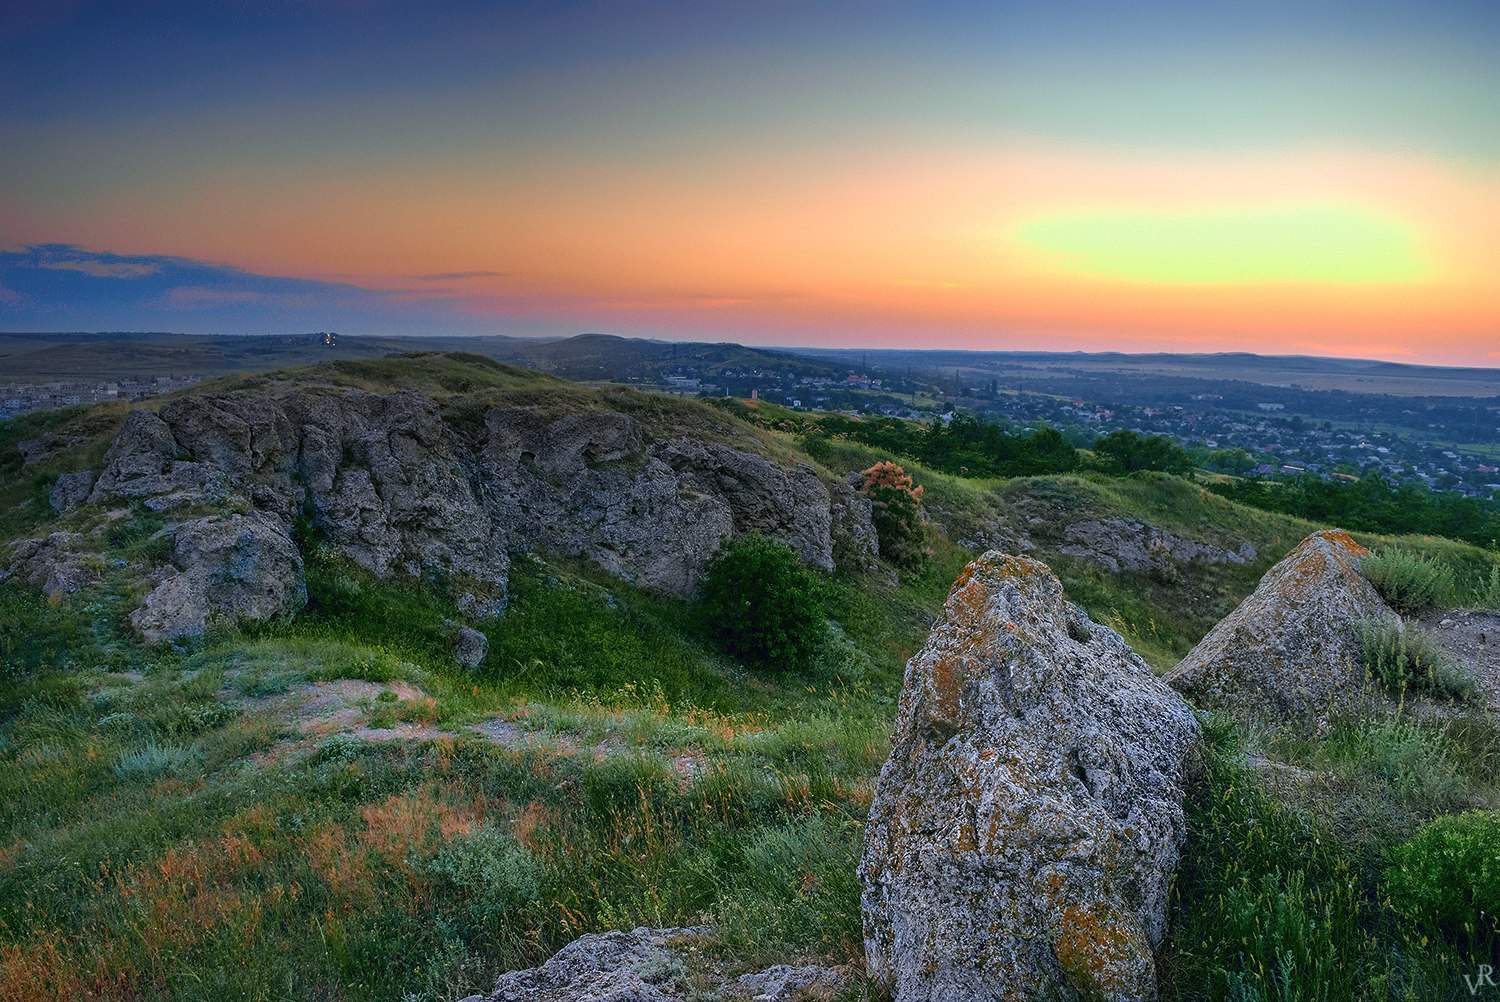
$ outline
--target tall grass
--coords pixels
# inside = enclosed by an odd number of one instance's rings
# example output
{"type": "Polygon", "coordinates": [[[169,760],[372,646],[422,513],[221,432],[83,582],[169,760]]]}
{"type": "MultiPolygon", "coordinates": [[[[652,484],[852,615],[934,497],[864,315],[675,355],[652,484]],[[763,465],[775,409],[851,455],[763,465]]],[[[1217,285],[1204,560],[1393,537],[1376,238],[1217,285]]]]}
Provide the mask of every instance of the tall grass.
{"type": "Polygon", "coordinates": [[[1385,547],[1363,558],[1359,569],[1391,607],[1404,615],[1453,601],[1456,581],[1452,568],[1434,557],[1395,547],[1385,547]]]}
{"type": "Polygon", "coordinates": [[[1354,624],[1362,660],[1369,673],[1390,693],[1399,696],[1409,688],[1442,699],[1458,701],[1470,700],[1477,695],[1478,687],[1473,677],[1440,648],[1426,631],[1415,625],[1385,620],[1360,620],[1354,624]]]}

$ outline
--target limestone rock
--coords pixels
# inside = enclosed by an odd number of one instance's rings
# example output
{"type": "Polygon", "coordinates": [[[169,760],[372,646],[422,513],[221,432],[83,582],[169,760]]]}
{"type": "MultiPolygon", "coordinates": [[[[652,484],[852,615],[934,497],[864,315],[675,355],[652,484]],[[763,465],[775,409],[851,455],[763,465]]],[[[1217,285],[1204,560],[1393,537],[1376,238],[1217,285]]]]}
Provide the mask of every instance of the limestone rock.
{"type": "Polygon", "coordinates": [[[878,534],[873,522],[873,502],[859,493],[858,486],[862,479],[859,473],[853,471],[831,489],[831,523],[835,564],[869,568],[875,565],[879,555],[878,534]]]}
{"type": "Polygon", "coordinates": [[[714,935],[711,926],[660,929],[642,928],[585,935],[564,947],[540,967],[503,974],[490,994],[467,996],[462,1002],[684,1002],[708,998],[757,1002],[808,1002],[833,998],[849,979],[844,968],[778,965],[728,981],[716,965],[697,971],[694,979],[683,956],[694,944],[714,935]]]}
{"type": "Polygon", "coordinates": [[[638,928],[631,932],[614,931],[583,936],[563,948],[540,967],[501,975],[489,996],[471,996],[463,1002],[668,1002],[682,1002],[685,995],[685,968],[672,949],[674,943],[705,934],[706,929],[660,929],[638,928]]]}
{"type": "Polygon", "coordinates": [[[61,474],[49,495],[49,504],[56,512],[65,513],[87,500],[91,492],[95,477],[92,471],[85,470],[61,474]]]}
{"type": "MultiPolygon", "coordinates": [[[[381,393],[309,380],[268,379],[243,389],[198,393],[128,414],[111,445],[89,499],[104,504],[138,501],[167,515],[169,531],[205,508],[250,511],[287,537],[302,517],[329,545],[376,575],[450,575],[462,583],[464,615],[498,615],[505,605],[510,551],[547,551],[584,558],[623,578],[679,594],[690,593],[725,540],[754,531],[787,543],[814,567],[834,567],[834,516],[849,535],[874,541],[856,498],[835,501],[813,468],[782,466],[752,452],[685,436],[657,438],[627,413],[584,411],[558,416],[535,406],[496,406],[449,419],[432,399],[410,391],[381,393]]],[[[189,582],[161,583],[164,589],[140,619],[152,633],[199,629],[201,602],[169,615],[165,600],[189,582]]]]}
{"type": "Polygon", "coordinates": [[[199,635],[215,619],[259,621],[299,609],[307,602],[302,560],[283,526],[271,516],[256,513],[208,516],[179,524],[168,530],[173,536],[173,567],[131,616],[131,624],[144,640],[154,642],[199,635]]]}
{"type": "Polygon", "coordinates": [[[30,466],[49,460],[60,453],[75,447],[85,441],[84,437],[73,435],[63,435],[47,432],[35,439],[23,440],[17,443],[17,448],[22,458],[23,466],[30,466]]]}
{"type": "Polygon", "coordinates": [[[844,969],[815,965],[793,966],[781,964],[773,966],[763,971],[740,976],[735,983],[736,994],[746,997],[752,1002],[797,1002],[801,1000],[832,999],[847,982],[848,976],[844,969]]]}
{"type": "Polygon", "coordinates": [[[1112,630],[1094,623],[1064,599],[1060,581],[1039,561],[989,552],[970,565],[959,578],[925,647],[907,666],[891,755],[879,774],[860,866],[868,972],[891,985],[896,1002],[1063,998],[1152,999],[1156,992],[1153,952],[1165,930],[1168,889],[1185,834],[1183,806],[1185,778],[1199,729],[1194,713],[1112,630]]]}
{"type": "Polygon", "coordinates": [[[14,577],[56,600],[73,594],[96,583],[100,576],[100,560],[86,551],[83,538],[76,533],[56,532],[44,537],[19,541],[11,546],[10,565],[4,577],[14,577]]]}
{"type": "Polygon", "coordinates": [[[1359,572],[1359,560],[1368,552],[1341,529],[1316,531],[1265,574],[1254,592],[1231,614],[1213,628],[1165,678],[1201,706],[1238,708],[1265,717],[1304,723],[1322,719],[1331,711],[1354,708],[1371,699],[1353,625],[1358,620],[1395,620],[1399,618],[1359,572]]]}

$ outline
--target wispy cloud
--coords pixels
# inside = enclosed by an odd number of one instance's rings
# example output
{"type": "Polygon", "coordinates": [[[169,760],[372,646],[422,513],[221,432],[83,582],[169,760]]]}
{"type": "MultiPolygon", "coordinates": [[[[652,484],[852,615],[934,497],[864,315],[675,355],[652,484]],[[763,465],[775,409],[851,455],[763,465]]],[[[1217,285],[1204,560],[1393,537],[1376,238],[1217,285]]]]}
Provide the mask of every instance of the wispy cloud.
{"type": "Polygon", "coordinates": [[[497,271],[474,270],[468,271],[446,272],[412,276],[415,280],[426,281],[455,281],[479,278],[493,278],[504,277],[509,273],[497,271]]]}
{"type": "Polygon", "coordinates": [[[411,301],[406,290],[366,288],[345,283],[260,274],[229,266],[170,256],[111,254],[64,244],[47,244],[0,250],[0,323],[10,327],[33,326],[39,329],[176,329],[212,332],[294,330],[341,328],[375,333],[478,332],[475,319],[451,308],[451,303],[411,301]]]}

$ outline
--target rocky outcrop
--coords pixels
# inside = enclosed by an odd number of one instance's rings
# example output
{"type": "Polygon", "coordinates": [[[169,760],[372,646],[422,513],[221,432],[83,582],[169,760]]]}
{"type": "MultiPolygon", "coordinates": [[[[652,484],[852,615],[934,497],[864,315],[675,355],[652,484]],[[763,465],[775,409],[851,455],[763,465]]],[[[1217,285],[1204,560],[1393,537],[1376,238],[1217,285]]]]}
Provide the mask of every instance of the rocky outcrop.
{"type": "Polygon", "coordinates": [[[101,575],[101,561],[87,551],[85,540],[78,533],[56,532],[40,538],[21,540],[10,547],[10,565],[0,579],[15,578],[55,600],[71,595],[98,582],[101,575]]]}
{"type": "Polygon", "coordinates": [[[622,577],[668,591],[686,593],[693,588],[713,553],[730,537],[753,532],[786,542],[814,567],[833,568],[832,519],[830,493],[810,467],[782,467],[759,456],[718,443],[700,443],[684,438],[653,442],[635,419],[620,413],[585,413],[549,421],[523,408],[495,408],[486,413],[478,466],[490,489],[486,496],[498,521],[509,528],[516,548],[545,550],[583,557],[622,577]]]}
{"type": "Polygon", "coordinates": [[[1199,727],[1191,709],[1114,633],[1065,601],[1058,578],[1035,560],[990,552],[970,565],[958,580],[925,647],[907,666],[891,755],[879,774],[860,866],[868,971],[889,984],[897,1002],[1064,998],[1150,999],[1155,997],[1154,951],[1165,930],[1168,887],[1184,837],[1183,785],[1199,727]]]}
{"type": "Polygon", "coordinates": [[[662,929],[638,928],[630,932],[616,931],[586,935],[564,947],[540,967],[500,975],[492,993],[468,996],[460,1002],[673,1002],[709,998],[755,1002],[804,1002],[833,998],[849,977],[843,970],[816,966],[791,967],[783,964],[727,982],[714,970],[691,972],[684,958],[714,934],[710,927],[662,929]]]}
{"type": "Polygon", "coordinates": [[[307,602],[301,557],[279,520],[261,513],[203,517],[180,523],[167,531],[173,536],[172,566],[131,616],[132,625],[145,641],[155,642],[199,635],[215,620],[263,620],[299,609],[307,602]]]}
{"type": "MultiPolygon", "coordinates": [[[[104,505],[136,500],[179,523],[206,509],[251,511],[288,537],[295,520],[305,518],[328,543],[376,575],[437,573],[470,585],[459,605],[467,615],[496,614],[503,608],[511,550],[543,550],[581,557],[629,580],[676,593],[690,592],[718,547],[736,535],[756,532],[787,543],[814,567],[834,567],[834,518],[850,534],[874,540],[857,498],[835,501],[812,467],[783,467],[755,453],[681,436],[658,440],[627,414],[605,411],[548,416],[531,407],[493,407],[455,427],[432,400],[412,392],[380,393],[308,382],[269,381],[244,390],[196,394],[126,416],[88,498],[104,505]]],[[[163,602],[178,582],[139,616],[155,634],[198,623],[200,607],[170,616],[163,602]]],[[[280,603],[233,603],[243,615],[280,603]]]]}
{"type": "Polygon", "coordinates": [[[1258,556],[1255,546],[1246,541],[1233,549],[1216,546],[1172,534],[1150,523],[1135,519],[1106,518],[1069,524],[1063,531],[1063,541],[1056,548],[1058,552],[1090,561],[1112,572],[1158,569],[1166,565],[1197,564],[1251,564],[1258,556]]]}
{"type": "Polygon", "coordinates": [[[1332,711],[1359,707],[1371,698],[1354,625],[1359,620],[1398,620],[1397,615],[1359,572],[1359,561],[1368,551],[1340,529],[1315,531],[1263,576],[1255,591],[1231,615],[1222,620],[1166,677],[1170,684],[1202,706],[1241,709],[1257,716],[1303,723],[1323,719],[1332,711]]]}

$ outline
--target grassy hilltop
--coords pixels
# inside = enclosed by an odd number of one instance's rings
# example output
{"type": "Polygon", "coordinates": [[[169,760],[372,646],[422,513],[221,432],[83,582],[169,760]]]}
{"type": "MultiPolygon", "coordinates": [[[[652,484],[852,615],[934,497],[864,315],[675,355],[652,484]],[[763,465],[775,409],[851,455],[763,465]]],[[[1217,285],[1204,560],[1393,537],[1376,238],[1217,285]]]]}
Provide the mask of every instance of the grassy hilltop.
{"type": "MultiPolygon", "coordinates": [[[[925,492],[927,558],[904,568],[885,563],[820,577],[816,596],[831,625],[800,672],[755,671],[723,655],[695,601],[649,592],[581,563],[537,553],[514,558],[506,615],[484,624],[489,654],[474,672],[455,665],[445,620],[455,614],[451,582],[377,579],[303,534],[309,605],[294,620],[214,631],[194,644],[147,647],[134,640],[124,616],[138,592],[129,563],[155,545],[161,517],[142,506],[109,523],[86,507],[58,516],[46,498],[59,473],[98,466],[124,407],[46,412],[0,424],[0,541],[75,530],[97,541],[101,584],[57,603],[12,582],[0,590],[0,999],[453,999],[486,988],[499,971],[534,964],[585,931],[710,922],[720,935],[701,963],[739,970],[802,958],[857,964],[861,949],[857,855],[874,776],[886,757],[904,661],[920,647],[953,579],[978,546],[1019,530],[1091,617],[1116,629],[1161,672],[1173,666],[1315,523],[1239,505],[1179,475],[1078,473],[993,480],[955,476],[900,461],[925,492]],[[1135,520],[1207,547],[1254,546],[1246,563],[1177,562],[1118,572],[1061,549],[1068,524],[1135,520]],[[17,444],[49,434],[67,447],[25,466],[17,444]]],[[[1290,735],[1215,719],[1205,773],[1189,810],[1191,830],[1162,968],[1169,999],[1467,998],[1460,974],[1496,953],[1494,927],[1409,909],[1389,869],[1430,818],[1500,805],[1500,726],[1483,710],[1462,706],[1371,721],[1337,721],[1327,736],[1290,735]]],[[[777,412],[567,382],[470,356],[428,355],[335,363],[282,373],[284,378],[426,393],[460,432],[496,401],[556,412],[622,410],[650,427],[815,467],[828,482],[894,457],[852,440],[810,434],[777,412]]],[[[1364,543],[1422,553],[1450,570],[1450,605],[1479,604],[1497,556],[1447,539],[1360,536],[1364,543]]],[[[849,998],[879,997],[858,982],[849,998]]]]}

